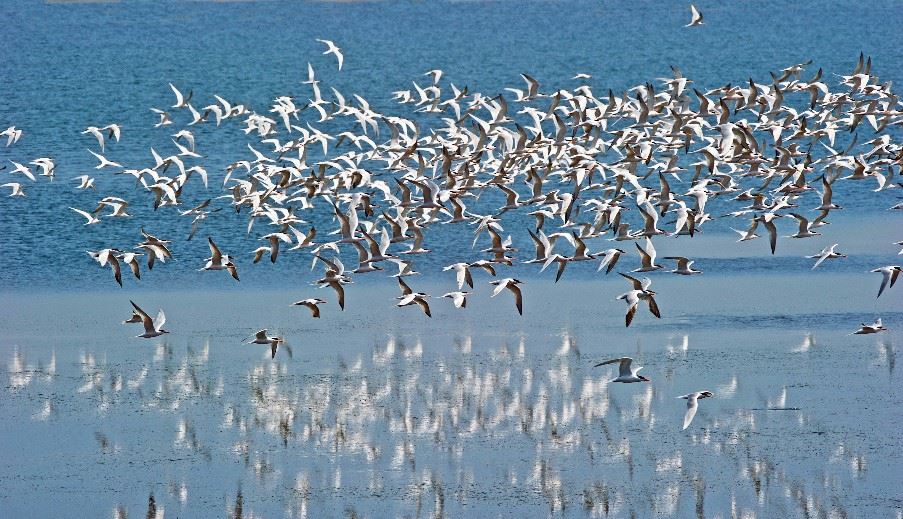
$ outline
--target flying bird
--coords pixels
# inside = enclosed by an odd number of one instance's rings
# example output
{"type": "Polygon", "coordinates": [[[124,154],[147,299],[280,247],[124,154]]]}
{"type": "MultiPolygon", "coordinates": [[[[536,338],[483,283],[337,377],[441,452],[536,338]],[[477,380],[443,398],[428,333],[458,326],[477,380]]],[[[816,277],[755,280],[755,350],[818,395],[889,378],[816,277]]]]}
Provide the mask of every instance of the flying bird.
{"type": "Polygon", "coordinates": [[[890,265],[877,268],[869,271],[873,273],[881,273],[883,277],[882,282],[879,288],[878,294],[875,298],[880,297],[884,290],[887,288],[888,284],[893,287],[901,271],[901,266],[897,265],[890,265]]]}
{"type": "Polygon", "coordinates": [[[648,378],[637,373],[643,368],[641,367],[632,368],[633,359],[629,357],[622,357],[601,362],[592,366],[595,367],[617,363],[619,364],[619,373],[617,377],[610,382],[626,383],[647,382],[652,381],[648,378]]]}
{"type": "Polygon", "coordinates": [[[504,279],[490,281],[490,283],[496,287],[493,291],[491,297],[494,297],[499,294],[502,290],[507,289],[514,294],[515,300],[515,304],[519,314],[522,315],[523,304],[522,295],[522,291],[518,285],[523,284],[520,280],[513,278],[502,278],[504,279]]]}
{"type": "MultiPolygon", "coordinates": [[[[145,332],[135,337],[142,338],[153,338],[170,332],[166,331],[163,327],[166,321],[166,316],[161,308],[155,320],[153,319],[132,301],[130,300],[135,312],[140,317],[145,332]]],[[[132,322],[130,319],[125,322],[132,322]]]]}
{"type": "Polygon", "coordinates": [[[293,305],[304,306],[308,308],[312,313],[312,318],[320,318],[320,310],[318,306],[322,304],[326,304],[326,301],[316,298],[309,298],[293,303],[293,305]]]}
{"type": "Polygon", "coordinates": [[[343,55],[341,52],[340,48],[335,45],[335,43],[329,40],[317,39],[316,41],[327,45],[327,50],[322,54],[333,54],[336,56],[338,63],[338,70],[342,70],[343,60],[343,55]]]}
{"type": "Polygon", "coordinates": [[[698,400],[706,398],[713,397],[714,395],[711,391],[703,390],[704,391],[699,391],[677,397],[678,398],[687,400],[687,410],[684,417],[682,430],[686,430],[689,426],[694,418],[698,408],[698,400]]]}
{"type": "Polygon", "coordinates": [[[691,14],[691,22],[683,27],[691,27],[701,25],[703,24],[703,16],[694,4],[690,4],[691,14]]]}

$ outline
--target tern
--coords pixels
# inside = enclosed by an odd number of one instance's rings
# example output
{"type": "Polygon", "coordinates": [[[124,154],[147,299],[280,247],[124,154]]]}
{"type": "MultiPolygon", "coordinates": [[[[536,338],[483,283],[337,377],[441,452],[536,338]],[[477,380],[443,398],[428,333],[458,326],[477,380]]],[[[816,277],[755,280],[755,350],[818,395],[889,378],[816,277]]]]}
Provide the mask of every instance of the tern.
{"type": "Polygon", "coordinates": [[[686,275],[701,274],[702,271],[693,269],[691,265],[695,262],[685,257],[675,256],[671,257],[665,257],[664,259],[677,260],[677,265],[675,269],[670,271],[670,272],[682,275],[686,275]]]}
{"type": "Polygon", "coordinates": [[[94,152],[90,150],[86,150],[101,162],[94,168],[97,169],[101,169],[107,166],[122,168],[123,166],[116,162],[112,161],[108,159],[104,156],[100,154],[94,152]]]}
{"type": "Polygon", "coordinates": [[[606,269],[606,275],[612,271],[621,255],[626,254],[626,251],[616,248],[611,248],[595,254],[596,258],[600,255],[604,257],[597,270],[600,271],[604,268],[606,269]]]}
{"type": "Polygon", "coordinates": [[[443,298],[448,298],[452,299],[453,303],[456,308],[466,308],[467,302],[466,297],[472,292],[464,291],[455,291],[453,292],[446,293],[441,296],[443,298]]]}
{"type": "Polygon", "coordinates": [[[15,143],[20,139],[22,134],[22,130],[15,127],[15,126],[11,126],[1,132],[0,131],[0,136],[7,136],[6,148],[15,143]]]}
{"type": "Polygon", "coordinates": [[[818,267],[821,263],[827,259],[843,258],[847,257],[846,255],[835,251],[835,249],[839,244],[834,244],[829,247],[823,248],[819,253],[814,255],[806,256],[806,258],[813,259],[817,258],[816,262],[813,266],[811,270],[813,270],[818,267]]]}
{"type": "Polygon", "coordinates": [[[598,367],[615,363],[619,363],[619,376],[611,381],[612,382],[628,383],[645,382],[650,382],[650,379],[642,375],[638,375],[638,372],[643,368],[641,367],[632,368],[633,359],[629,357],[623,357],[600,362],[592,367],[598,367]]]}
{"type": "Polygon", "coordinates": [[[318,305],[327,303],[326,301],[321,299],[315,298],[310,298],[302,300],[293,303],[293,307],[295,305],[304,306],[308,308],[312,313],[312,318],[320,318],[320,310],[318,305]]]}
{"type": "Polygon", "coordinates": [[[642,248],[637,242],[635,245],[641,256],[641,267],[633,270],[632,272],[646,272],[658,270],[664,268],[662,265],[655,264],[656,252],[651,240],[647,237],[642,248]]]}
{"type": "Polygon", "coordinates": [[[155,320],[152,320],[150,316],[139,307],[134,302],[130,300],[135,312],[139,314],[142,323],[145,331],[141,335],[135,336],[139,338],[151,338],[159,336],[166,333],[171,333],[162,328],[166,321],[166,317],[164,312],[161,308],[155,320]]]}
{"type": "Polygon", "coordinates": [[[711,391],[703,390],[680,396],[675,398],[686,399],[687,401],[687,410],[684,417],[682,430],[686,430],[691,423],[698,409],[698,400],[715,396],[711,391]]]}
{"type": "Polygon", "coordinates": [[[877,268],[869,271],[873,273],[881,273],[883,277],[882,282],[879,288],[878,294],[875,298],[880,297],[884,290],[888,287],[888,283],[892,288],[901,272],[901,266],[897,265],[890,265],[877,268]]]}
{"type": "Polygon", "coordinates": [[[206,259],[206,263],[204,267],[199,270],[203,271],[212,270],[227,270],[236,281],[239,281],[237,269],[234,263],[228,255],[224,255],[213,241],[211,237],[208,237],[208,243],[211,253],[211,257],[206,259]]]}
{"type": "Polygon", "coordinates": [[[859,329],[852,333],[857,335],[866,334],[871,334],[880,332],[887,331],[887,328],[883,326],[882,319],[878,317],[875,322],[871,324],[862,323],[859,329]]]}
{"type": "Polygon", "coordinates": [[[86,223],[83,225],[91,225],[100,223],[100,219],[96,217],[92,214],[82,210],[75,208],[70,207],[70,209],[74,211],[87,219],[86,223]]]}
{"type": "Polygon", "coordinates": [[[631,282],[633,289],[618,296],[616,299],[624,300],[628,305],[628,309],[625,318],[625,326],[629,327],[636,313],[638,304],[642,300],[646,301],[650,312],[657,318],[661,318],[660,311],[654,298],[655,292],[649,289],[652,283],[649,278],[645,278],[641,281],[628,275],[623,273],[618,273],[631,282]]]}
{"type": "Polygon", "coordinates": [[[114,253],[121,252],[115,249],[103,249],[96,252],[90,251],[86,251],[88,255],[99,263],[102,268],[108,263],[109,263],[113,272],[115,281],[122,287],[121,267],[119,261],[114,253]]]}
{"type": "Polygon", "coordinates": [[[22,187],[21,183],[15,182],[10,182],[12,183],[7,183],[0,185],[0,187],[9,187],[12,189],[10,197],[25,197],[26,195],[22,187]]]}
{"type": "Polygon", "coordinates": [[[683,27],[690,27],[702,25],[704,23],[703,16],[694,4],[690,4],[691,14],[691,22],[683,27]]]}
{"type": "MultiPolygon", "coordinates": [[[[403,296],[402,296],[396,306],[401,307],[417,304],[419,306],[427,317],[431,317],[431,313],[430,308],[426,299],[430,297],[428,294],[417,292],[412,292],[403,296]]],[[[402,278],[398,278],[400,282],[402,278]]]]}
{"type": "Polygon", "coordinates": [[[453,270],[456,274],[456,278],[458,289],[462,289],[465,283],[472,288],[474,287],[472,276],[469,269],[470,265],[467,263],[459,262],[443,267],[443,271],[453,270]]]}
{"type": "Polygon", "coordinates": [[[522,292],[519,286],[522,282],[515,278],[502,278],[504,279],[490,281],[490,283],[496,287],[493,291],[491,297],[494,297],[506,288],[514,294],[515,300],[515,304],[519,314],[522,315],[523,303],[522,292]]]}
{"type": "MultiPolygon", "coordinates": [[[[267,336],[267,329],[262,329],[254,334],[254,339],[247,342],[246,344],[260,344],[269,345],[271,350],[271,359],[275,358],[275,357],[279,344],[284,344],[285,342],[283,338],[276,336],[271,337],[267,336]]],[[[291,350],[286,346],[286,350],[288,353],[291,358],[291,350]]]]}
{"type": "Polygon", "coordinates": [[[338,68],[339,72],[342,68],[343,62],[343,55],[341,52],[340,48],[335,45],[335,43],[329,40],[317,39],[316,41],[327,45],[327,50],[322,54],[333,54],[336,56],[338,63],[338,68]]]}

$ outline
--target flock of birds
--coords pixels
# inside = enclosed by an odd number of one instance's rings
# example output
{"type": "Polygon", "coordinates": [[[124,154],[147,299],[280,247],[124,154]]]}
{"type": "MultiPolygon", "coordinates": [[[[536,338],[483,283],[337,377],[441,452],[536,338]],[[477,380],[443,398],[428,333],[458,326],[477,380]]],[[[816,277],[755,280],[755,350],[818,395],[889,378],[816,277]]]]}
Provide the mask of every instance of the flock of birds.
{"type": "MultiPolygon", "coordinates": [[[[427,127],[409,118],[376,112],[361,95],[322,90],[313,66],[308,63],[307,95],[280,96],[264,112],[214,95],[215,102],[196,109],[192,90],[186,94],[170,83],[175,102],[167,109],[152,108],[158,128],[176,127],[177,114],[190,118],[168,140],[169,154],[150,149],[150,161],[126,166],[107,155],[127,130],[117,123],[88,126],[82,133],[96,139],[97,172],[132,176],[154,211],[174,211],[191,222],[190,241],[204,223],[225,208],[247,215],[247,235],[262,223],[270,228],[257,236],[265,244],[250,251],[255,264],[267,257],[274,264],[282,253],[306,252],[323,274],[313,284],[334,290],[339,308],[345,310],[345,290],[354,276],[383,271],[391,264],[400,290],[396,306],[417,306],[430,318],[430,294],[414,290],[406,280],[417,274],[412,258],[429,253],[426,237],[433,226],[473,226],[473,249],[484,239],[489,245],[469,260],[444,266],[456,275],[456,287],[440,296],[462,309],[475,286],[474,268],[494,277],[492,297],[509,291],[519,314],[523,314],[524,282],[512,276],[496,277],[500,269],[511,268],[518,260],[505,216],[530,215],[536,223],[526,230],[535,246],[535,256],[522,262],[556,268],[556,282],[572,263],[599,261],[598,271],[613,272],[633,250],[607,245],[594,252],[596,241],[633,242],[639,265],[621,274],[630,288],[616,298],[626,303],[625,325],[630,327],[642,302],[656,318],[661,316],[650,278],[631,275],[664,270],[683,276],[700,275],[689,257],[667,256],[674,269],[659,264],[654,241],[670,236],[691,239],[709,222],[724,217],[740,222],[739,241],[757,240],[764,228],[773,255],[779,240],[777,222],[794,220],[792,239],[814,238],[841,206],[833,200],[835,183],[871,185],[876,195],[901,186],[893,179],[903,164],[903,146],[892,138],[903,122],[899,98],[871,72],[871,59],[862,56],[833,92],[821,69],[803,78],[811,61],[789,66],[765,81],[700,90],[674,66],[672,76],[598,96],[585,82],[570,90],[543,92],[537,79],[522,73],[524,86],[489,96],[442,82],[442,70],[427,71],[428,80],[393,93],[394,101],[413,107],[419,118],[439,118],[440,124],[427,127]],[[221,181],[225,194],[181,210],[183,194],[210,186],[193,128],[197,125],[227,125],[237,121],[248,138],[247,153],[227,166],[221,181]],[[338,224],[327,232],[306,223],[302,216],[324,206],[338,224]],[[357,267],[349,270],[341,260],[343,249],[357,254],[357,267]],[[707,213],[713,201],[735,208],[724,216],[707,213]],[[323,131],[344,124],[344,132],[323,131]]],[[[123,263],[140,280],[142,256],[148,269],[173,258],[173,242],[142,230],[142,240],[131,249],[112,246],[87,253],[102,267],[109,267],[121,287],[123,263]]],[[[72,208],[89,226],[131,216],[125,194],[103,196],[92,210],[72,208]]],[[[210,257],[198,263],[200,271],[226,271],[238,283],[240,259],[225,252],[209,236],[210,257]]],[[[55,178],[56,163],[48,156],[25,163],[13,161],[9,175],[55,178]]],[[[152,338],[167,333],[162,309],[154,319],[132,301],[133,315],[125,323],[140,323],[145,331],[137,337],[152,338]]],[[[902,267],[888,264],[871,271],[882,275],[878,296],[896,283],[902,267]]],[[[627,357],[604,362],[621,364],[617,382],[645,382],[627,357]]],[[[836,243],[808,257],[816,260],[812,268],[845,257],[836,243]]],[[[685,429],[695,414],[698,400],[712,396],[708,390],[681,396],[688,401],[685,429]]],[[[273,357],[282,340],[263,329],[249,343],[270,345],[273,357]]],[[[295,302],[319,318],[325,299],[309,298],[295,302]]],[[[320,40],[341,70],[344,59],[341,49],[329,40],[320,40]]],[[[881,319],[861,326],[856,335],[886,331],[881,319]]],[[[74,177],[80,190],[97,189],[91,174],[74,177]]],[[[12,147],[23,131],[13,126],[1,133],[12,147]]],[[[13,197],[25,197],[25,184],[9,182],[13,197]]],[[[694,6],[691,26],[702,24],[702,16],[694,6]]]]}

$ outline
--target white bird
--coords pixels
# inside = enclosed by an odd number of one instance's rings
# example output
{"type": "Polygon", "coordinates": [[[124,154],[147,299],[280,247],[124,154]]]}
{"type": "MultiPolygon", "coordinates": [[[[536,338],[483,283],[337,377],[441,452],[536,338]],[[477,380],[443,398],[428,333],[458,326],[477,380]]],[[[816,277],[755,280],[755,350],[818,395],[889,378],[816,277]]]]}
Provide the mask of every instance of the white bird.
{"type": "Polygon", "coordinates": [[[184,108],[188,106],[188,101],[193,97],[193,91],[190,90],[187,97],[182,94],[171,82],[169,85],[176,97],[176,103],[171,108],[184,108]]]}
{"type": "Polygon", "coordinates": [[[15,161],[10,160],[9,162],[16,168],[9,172],[11,174],[16,173],[20,173],[24,175],[28,178],[33,182],[37,180],[36,179],[32,171],[26,166],[22,164],[15,161]]]}
{"type": "Polygon", "coordinates": [[[662,265],[655,264],[656,255],[656,251],[651,240],[647,237],[642,248],[637,242],[635,245],[641,256],[641,267],[633,270],[632,272],[646,272],[653,271],[664,268],[662,265]]]}
{"type": "MultiPolygon", "coordinates": [[[[412,292],[412,293],[402,296],[396,306],[401,307],[415,304],[419,306],[427,317],[431,317],[431,313],[430,308],[426,299],[430,296],[427,294],[416,292],[412,292]]],[[[396,278],[400,281],[401,281],[401,278],[396,278]]]]}
{"type": "Polygon", "coordinates": [[[134,303],[131,299],[130,302],[139,315],[145,331],[141,335],[135,336],[141,338],[153,338],[169,332],[163,329],[166,319],[165,313],[160,309],[156,319],[152,320],[150,316],[134,303]]]}
{"type": "Polygon", "coordinates": [[[643,382],[649,382],[652,380],[637,373],[643,368],[641,367],[632,368],[633,359],[629,357],[623,357],[600,362],[592,367],[599,367],[605,365],[619,363],[619,376],[610,382],[630,383],[643,382]]]}
{"type": "Polygon", "coordinates": [[[317,39],[318,42],[325,44],[329,48],[322,54],[333,54],[336,56],[338,63],[338,70],[342,70],[343,60],[343,55],[340,49],[335,44],[335,43],[329,40],[317,39]]]}
{"type": "Polygon", "coordinates": [[[502,290],[506,288],[514,294],[515,300],[515,304],[519,314],[522,315],[523,302],[522,301],[522,292],[518,285],[522,283],[521,281],[515,278],[504,278],[499,280],[490,281],[491,284],[496,286],[491,296],[494,297],[499,294],[502,290]]]}
{"type": "Polygon", "coordinates": [[[231,276],[237,281],[239,281],[236,267],[234,263],[228,255],[223,255],[220,250],[213,241],[212,238],[208,237],[208,242],[211,253],[211,257],[206,259],[206,264],[201,270],[228,270],[231,276]]]}
{"type": "Polygon", "coordinates": [[[467,291],[455,291],[453,292],[445,293],[440,297],[452,299],[453,303],[456,308],[465,308],[467,303],[466,296],[471,293],[467,291]]]}
{"type": "Polygon", "coordinates": [[[596,258],[601,255],[604,257],[597,270],[600,271],[604,268],[606,269],[606,276],[614,268],[622,254],[626,254],[626,251],[616,248],[611,248],[595,254],[596,258]]]}
{"type": "Polygon", "coordinates": [[[0,136],[7,136],[7,141],[6,146],[8,147],[16,142],[20,139],[22,134],[22,130],[18,129],[14,126],[11,126],[4,130],[5,131],[0,132],[0,136]]]}
{"type": "Polygon", "coordinates": [[[462,289],[465,283],[473,289],[473,283],[472,276],[469,270],[469,264],[460,262],[443,267],[443,271],[453,270],[456,274],[456,278],[458,289],[462,289]]]}
{"type": "Polygon", "coordinates": [[[293,303],[293,305],[304,306],[311,310],[313,318],[320,318],[320,311],[318,305],[322,304],[326,304],[326,301],[321,299],[315,298],[310,298],[302,300],[293,303]]]}
{"type": "Polygon", "coordinates": [[[100,219],[96,217],[92,214],[82,210],[75,208],[70,207],[70,209],[81,215],[87,219],[85,225],[100,224],[100,219]]]}
{"type": "Polygon", "coordinates": [[[95,183],[95,179],[87,175],[81,175],[71,179],[80,183],[75,189],[96,189],[95,183]]]}
{"type": "Polygon", "coordinates": [[[887,331],[887,328],[883,326],[882,319],[878,318],[874,323],[869,325],[861,322],[861,327],[856,331],[852,334],[871,334],[880,332],[887,331]]]}
{"type": "Polygon", "coordinates": [[[834,259],[843,257],[847,256],[834,250],[839,244],[834,244],[829,247],[825,247],[818,254],[807,256],[805,257],[811,259],[818,258],[811,270],[813,270],[818,267],[821,263],[827,259],[834,259]]]}
{"type": "Polygon", "coordinates": [[[103,249],[96,252],[90,251],[86,251],[88,255],[99,263],[102,268],[108,263],[109,263],[114,274],[115,281],[122,287],[121,270],[120,264],[115,254],[119,250],[113,249],[103,249]]]}
{"type": "Polygon", "coordinates": [[[704,23],[703,16],[693,3],[690,5],[691,13],[691,22],[683,27],[689,27],[701,25],[704,23]]]}
{"type": "Polygon", "coordinates": [[[97,158],[100,162],[94,169],[101,169],[107,166],[116,167],[122,168],[123,166],[117,162],[111,161],[102,155],[94,152],[90,150],[86,150],[90,153],[97,158]]]}
{"type": "Polygon", "coordinates": [[[669,271],[677,274],[686,275],[701,274],[703,271],[695,270],[691,267],[694,261],[689,259],[685,257],[665,257],[665,259],[677,260],[677,267],[673,270],[669,271]]]}
{"type": "Polygon", "coordinates": [[[698,400],[700,399],[712,397],[714,396],[711,391],[703,390],[704,391],[699,391],[677,397],[678,398],[687,400],[687,410],[683,422],[682,430],[687,429],[695,416],[698,408],[698,400]]]}
{"type": "Polygon", "coordinates": [[[9,187],[12,189],[10,197],[24,197],[26,196],[21,184],[17,182],[11,182],[0,185],[0,187],[9,187]]]}
{"type": "MultiPolygon", "coordinates": [[[[267,336],[267,329],[262,329],[254,334],[254,339],[245,344],[260,344],[269,345],[271,350],[271,359],[275,357],[279,344],[284,344],[285,342],[283,338],[276,336],[271,337],[267,336]]],[[[291,349],[286,347],[286,350],[291,358],[291,349]]]]}
{"type": "Polygon", "coordinates": [[[641,281],[633,277],[623,273],[618,273],[631,282],[633,289],[618,296],[616,299],[624,300],[628,304],[628,308],[625,318],[626,327],[629,327],[636,313],[638,304],[642,300],[646,301],[650,312],[657,318],[661,318],[660,311],[654,298],[656,292],[649,289],[652,282],[649,278],[645,278],[641,281]]]}
{"type": "Polygon", "coordinates": [[[892,288],[901,272],[901,266],[897,265],[890,265],[877,268],[869,271],[875,273],[881,273],[883,277],[877,297],[881,297],[880,296],[889,284],[892,288]]]}

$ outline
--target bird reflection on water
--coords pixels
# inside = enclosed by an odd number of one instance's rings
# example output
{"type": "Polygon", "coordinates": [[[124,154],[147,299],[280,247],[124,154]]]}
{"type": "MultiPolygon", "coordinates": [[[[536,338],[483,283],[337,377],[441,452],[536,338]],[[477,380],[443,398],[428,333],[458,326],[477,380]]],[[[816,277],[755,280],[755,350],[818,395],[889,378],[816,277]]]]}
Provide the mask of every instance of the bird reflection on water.
{"type": "MultiPolygon", "coordinates": [[[[229,365],[210,360],[242,350],[207,340],[199,347],[162,342],[134,363],[117,363],[108,353],[84,348],[78,357],[59,364],[56,353],[32,363],[20,350],[13,350],[7,364],[9,388],[18,403],[31,405],[32,421],[88,432],[96,437],[90,458],[103,457],[116,464],[172,460],[166,469],[150,467],[140,479],[156,491],[148,509],[205,513],[217,495],[227,500],[226,512],[233,517],[287,516],[318,517],[341,501],[348,515],[460,516],[501,500],[526,513],[602,517],[657,515],[702,517],[734,508],[738,517],[767,517],[782,509],[791,516],[845,511],[837,490],[869,477],[868,444],[825,430],[825,424],[805,407],[780,413],[769,411],[798,403],[786,386],[777,390],[744,378],[745,370],[716,375],[725,364],[708,364],[719,397],[701,407],[687,436],[676,435],[684,409],[673,402],[672,390],[658,391],[655,384],[610,384],[616,372],[611,366],[593,368],[592,354],[577,349],[578,336],[567,330],[557,335],[558,351],[531,349],[529,344],[460,334],[443,340],[407,335],[388,335],[365,353],[307,359],[241,357],[246,361],[229,365]],[[805,470],[783,463],[783,458],[804,445],[815,452],[805,470]],[[116,429],[123,415],[141,412],[143,429],[126,434],[116,429]],[[199,472],[232,484],[231,498],[198,478],[199,472]],[[744,484],[734,487],[723,480],[723,473],[739,474],[744,484]],[[792,436],[817,433],[819,446],[792,436]],[[772,435],[781,433],[787,446],[775,445],[772,435]]],[[[696,341],[682,334],[657,347],[676,356],[668,366],[679,374],[692,369],[679,360],[696,341]]],[[[110,505],[116,510],[142,509],[136,489],[110,505]]],[[[892,368],[893,346],[878,341],[876,363],[892,368]]],[[[657,348],[648,345],[637,354],[653,372],[662,368],[649,362],[657,348]]]]}

